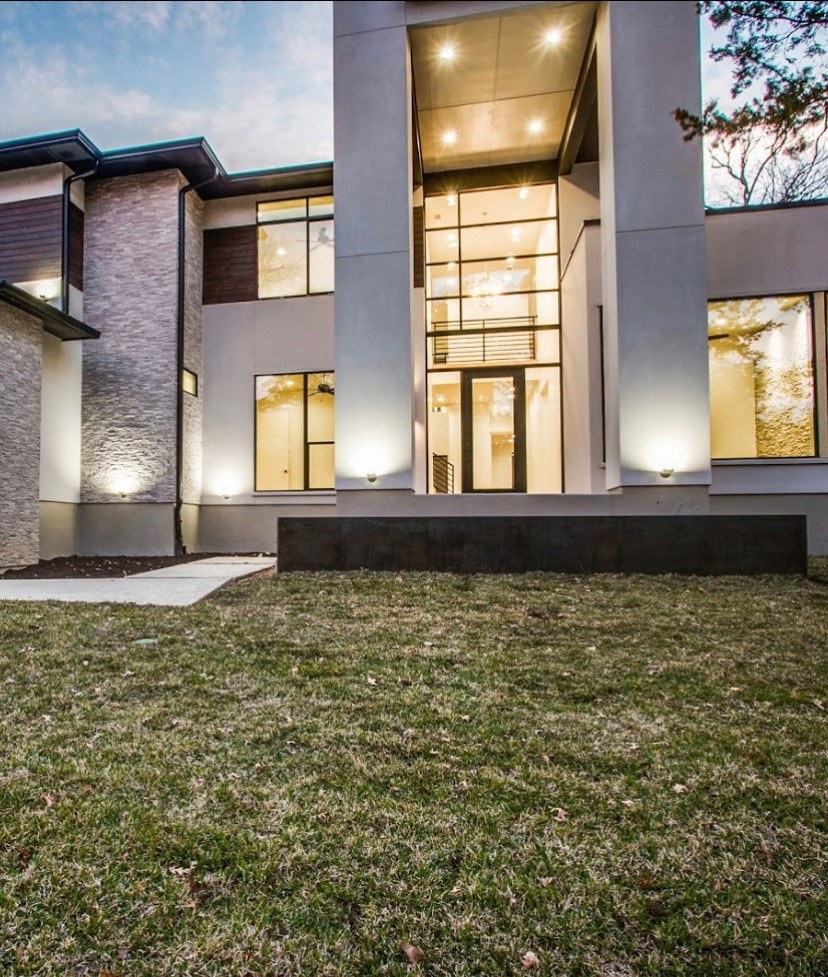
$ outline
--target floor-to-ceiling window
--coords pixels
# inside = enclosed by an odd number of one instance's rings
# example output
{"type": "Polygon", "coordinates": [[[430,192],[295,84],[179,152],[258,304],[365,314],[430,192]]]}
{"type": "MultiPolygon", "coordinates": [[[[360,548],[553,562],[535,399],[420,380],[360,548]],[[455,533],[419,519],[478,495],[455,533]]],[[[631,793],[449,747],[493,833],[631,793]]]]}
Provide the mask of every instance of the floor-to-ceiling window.
{"type": "Polygon", "coordinates": [[[558,239],[555,184],[540,184],[450,193],[426,198],[425,205],[429,451],[429,487],[431,492],[496,491],[560,492],[562,488],[560,339],[558,239]]]}

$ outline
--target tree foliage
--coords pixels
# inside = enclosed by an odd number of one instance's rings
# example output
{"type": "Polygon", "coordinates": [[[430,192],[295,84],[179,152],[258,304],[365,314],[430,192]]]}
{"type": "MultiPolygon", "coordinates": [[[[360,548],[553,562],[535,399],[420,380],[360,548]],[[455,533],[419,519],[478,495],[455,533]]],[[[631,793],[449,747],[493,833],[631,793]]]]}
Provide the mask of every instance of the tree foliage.
{"type": "Polygon", "coordinates": [[[718,187],[724,203],[760,203],[811,198],[828,194],[828,2],[720,2],[704,0],[696,6],[724,36],[724,41],[709,52],[714,61],[731,65],[732,73],[731,95],[734,105],[726,111],[715,99],[708,102],[700,115],[681,108],[674,113],[687,138],[706,137],[710,165],[725,181],[718,187]]]}

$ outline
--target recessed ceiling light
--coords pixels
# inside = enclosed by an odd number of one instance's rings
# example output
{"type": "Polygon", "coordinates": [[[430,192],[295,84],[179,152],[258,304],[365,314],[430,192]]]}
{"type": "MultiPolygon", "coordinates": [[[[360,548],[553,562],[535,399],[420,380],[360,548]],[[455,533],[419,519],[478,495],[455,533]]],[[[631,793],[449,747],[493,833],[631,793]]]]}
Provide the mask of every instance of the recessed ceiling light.
{"type": "Polygon", "coordinates": [[[528,187],[521,187],[519,191],[519,199],[523,200],[527,199],[528,195],[528,187]]]}
{"type": "Polygon", "coordinates": [[[455,194],[448,194],[445,199],[447,206],[454,206],[456,203],[456,199],[457,199],[455,194]]]}
{"type": "Polygon", "coordinates": [[[534,119],[529,122],[527,127],[529,132],[532,134],[538,134],[542,132],[544,127],[544,122],[540,119],[534,119]]]}
{"type": "Polygon", "coordinates": [[[442,140],[445,145],[454,145],[457,140],[457,134],[455,130],[446,130],[442,136],[442,140]]]}
{"type": "Polygon", "coordinates": [[[456,50],[453,44],[447,43],[442,46],[439,50],[439,57],[442,61],[449,62],[454,60],[456,56],[456,50]]]}
{"type": "Polygon", "coordinates": [[[562,35],[560,30],[556,28],[552,28],[547,31],[544,36],[544,41],[547,45],[552,46],[557,45],[561,40],[562,35]]]}

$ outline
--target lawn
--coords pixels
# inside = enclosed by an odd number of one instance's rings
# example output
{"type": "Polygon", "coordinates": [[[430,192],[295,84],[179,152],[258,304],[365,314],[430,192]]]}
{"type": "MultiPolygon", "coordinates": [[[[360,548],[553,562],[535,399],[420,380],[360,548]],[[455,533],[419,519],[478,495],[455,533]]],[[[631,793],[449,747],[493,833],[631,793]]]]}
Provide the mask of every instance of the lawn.
{"type": "Polygon", "coordinates": [[[471,577],[377,574],[290,575],[241,583],[190,609],[18,604],[0,606],[0,974],[82,977],[344,975],[592,975],[599,976],[828,974],[828,565],[815,563],[812,578],[471,577]]]}

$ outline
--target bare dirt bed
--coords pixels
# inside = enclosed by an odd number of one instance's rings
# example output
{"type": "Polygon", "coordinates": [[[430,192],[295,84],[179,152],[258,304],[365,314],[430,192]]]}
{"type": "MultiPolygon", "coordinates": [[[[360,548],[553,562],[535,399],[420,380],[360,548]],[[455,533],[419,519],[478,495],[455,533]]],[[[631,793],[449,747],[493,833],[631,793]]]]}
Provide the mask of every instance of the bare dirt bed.
{"type": "Polygon", "coordinates": [[[23,568],[0,573],[1,579],[56,579],[79,578],[106,578],[127,576],[192,561],[217,556],[244,555],[248,554],[221,554],[200,553],[181,556],[160,556],[144,557],[122,556],[92,557],[60,557],[23,568]]]}

